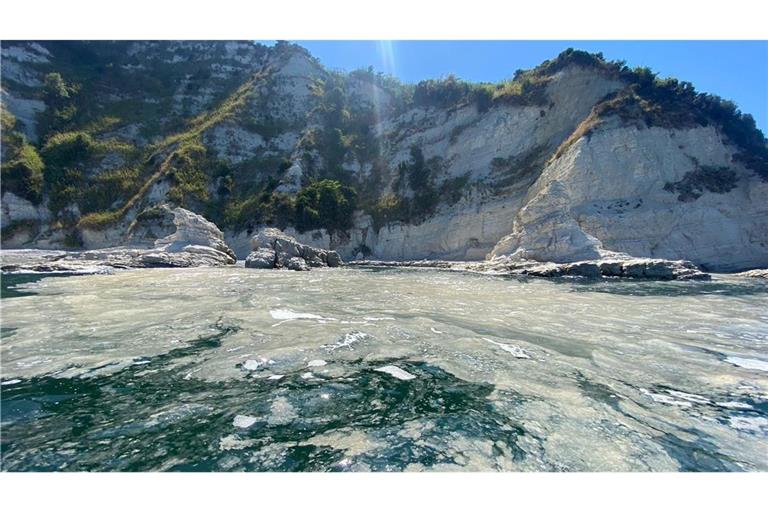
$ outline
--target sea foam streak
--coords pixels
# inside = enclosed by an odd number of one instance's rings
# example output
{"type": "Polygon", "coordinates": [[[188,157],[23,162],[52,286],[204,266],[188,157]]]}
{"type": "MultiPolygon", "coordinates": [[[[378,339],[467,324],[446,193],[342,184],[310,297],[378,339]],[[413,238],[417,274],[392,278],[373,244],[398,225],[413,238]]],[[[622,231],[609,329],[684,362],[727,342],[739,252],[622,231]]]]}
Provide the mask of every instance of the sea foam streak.
{"type": "Polygon", "coordinates": [[[732,356],[726,358],[726,361],[731,363],[737,366],[748,369],[764,371],[768,372],[768,361],[732,356]]]}
{"type": "Polygon", "coordinates": [[[400,380],[411,380],[416,378],[416,376],[396,366],[392,365],[389,365],[374,369],[377,371],[388,374],[400,380]]]}

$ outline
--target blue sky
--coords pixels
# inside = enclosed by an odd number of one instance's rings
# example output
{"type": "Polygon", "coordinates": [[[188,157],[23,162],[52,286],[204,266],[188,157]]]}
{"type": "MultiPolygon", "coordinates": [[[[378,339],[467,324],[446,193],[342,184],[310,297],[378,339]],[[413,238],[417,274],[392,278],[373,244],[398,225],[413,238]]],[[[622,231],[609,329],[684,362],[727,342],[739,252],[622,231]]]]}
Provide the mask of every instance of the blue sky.
{"type": "Polygon", "coordinates": [[[496,81],[511,77],[515,70],[531,68],[569,47],[602,53],[610,60],[626,60],[629,66],[649,66],[662,77],[671,76],[693,83],[698,91],[713,93],[735,102],[743,112],[751,113],[763,133],[768,133],[768,41],[385,41],[294,41],[306,48],[326,66],[333,69],[350,70],[372,66],[375,70],[394,75],[406,83],[453,74],[470,81],[496,81]]]}

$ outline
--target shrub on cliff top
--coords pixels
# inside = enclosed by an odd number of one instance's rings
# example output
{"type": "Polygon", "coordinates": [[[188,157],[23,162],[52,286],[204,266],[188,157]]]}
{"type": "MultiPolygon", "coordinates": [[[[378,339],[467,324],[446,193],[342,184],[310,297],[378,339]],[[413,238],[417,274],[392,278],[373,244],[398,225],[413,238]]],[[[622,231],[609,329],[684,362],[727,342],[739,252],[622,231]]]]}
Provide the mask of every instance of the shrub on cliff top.
{"type": "Polygon", "coordinates": [[[452,74],[443,79],[431,79],[422,81],[416,84],[413,96],[413,100],[416,105],[421,106],[444,108],[454,105],[467,96],[471,88],[468,83],[458,79],[452,74]]]}
{"type": "Polygon", "coordinates": [[[742,113],[734,103],[715,95],[697,92],[691,83],[669,78],[660,80],[648,70],[636,70],[631,84],[619,94],[607,99],[595,107],[594,113],[599,117],[615,114],[626,121],[640,120],[648,127],[656,126],[673,129],[688,128],[715,124],[727,138],[741,150],[734,157],[762,178],[768,181],[768,141],[757,127],[754,119],[751,115],[742,113]]]}

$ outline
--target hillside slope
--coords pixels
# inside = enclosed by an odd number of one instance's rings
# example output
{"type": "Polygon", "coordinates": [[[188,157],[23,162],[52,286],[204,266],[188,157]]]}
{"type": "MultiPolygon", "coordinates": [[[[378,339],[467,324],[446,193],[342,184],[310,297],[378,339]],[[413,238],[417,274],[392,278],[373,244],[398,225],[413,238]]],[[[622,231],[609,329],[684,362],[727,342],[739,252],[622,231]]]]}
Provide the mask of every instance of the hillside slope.
{"type": "Polygon", "coordinates": [[[620,252],[636,256],[689,259],[711,270],[729,271],[768,266],[768,146],[752,119],[721,98],[696,93],[690,84],[658,79],[648,70],[631,68],[571,49],[533,69],[515,73],[514,79],[498,84],[470,84],[451,77],[408,85],[365,69],[346,74],[327,70],[303,48],[283,42],[271,47],[243,42],[2,42],[2,247],[93,248],[124,244],[132,223],[144,209],[165,203],[190,209],[217,223],[240,258],[247,254],[249,237],[258,226],[275,225],[313,245],[337,250],[345,258],[477,260],[496,255],[563,262],[620,252]]]}

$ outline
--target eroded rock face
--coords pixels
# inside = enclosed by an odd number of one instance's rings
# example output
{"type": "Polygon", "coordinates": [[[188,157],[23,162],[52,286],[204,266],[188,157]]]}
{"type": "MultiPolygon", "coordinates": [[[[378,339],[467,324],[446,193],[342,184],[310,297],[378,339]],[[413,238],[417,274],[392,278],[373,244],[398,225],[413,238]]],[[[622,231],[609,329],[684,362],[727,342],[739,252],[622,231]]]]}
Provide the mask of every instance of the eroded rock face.
{"type": "Polygon", "coordinates": [[[155,247],[167,250],[172,252],[174,248],[189,246],[205,246],[224,253],[231,258],[233,264],[236,259],[234,253],[224,241],[223,234],[216,225],[201,216],[183,208],[175,208],[171,211],[173,215],[173,222],[176,228],[175,232],[155,242],[155,247]]]}
{"type": "Polygon", "coordinates": [[[275,228],[262,228],[251,240],[253,250],[245,260],[245,266],[249,268],[283,268],[300,271],[308,270],[312,267],[336,267],[342,264],[341,258],[336,252],[317,248],[301,243],[292,237],[275,228]]]}
{"type": "Polygon", "coordinates": [[[126,238],[126,245],[151,248],[168,252],[177,252],[187,246],[197,246],[208,247],[228,255],[234,262],[236,258],[233,252],[224,241],[222,233],[216,225],[201,216],[183,208],[173,208],[164,204],[156,207],[149,208],[140,213],[129,229],[126,238]]]}
{"type": "Polygon", "coordinates": [[[589,137],[583,137],[546,166],[529,192],[527,201],[515,215],[511,233],[500,240],[490,255],[544,261],[567,262],[598,258],[616,252],[644,258],[687,259],[712,271],[725,272],[768,265],[768,204],[764,199],[768,191],[768,182],[740,164],[734,154],[734,150],[714,126],[672,130],[657,127],[640,129],[623,125],[613,118],[589,137]]]}

